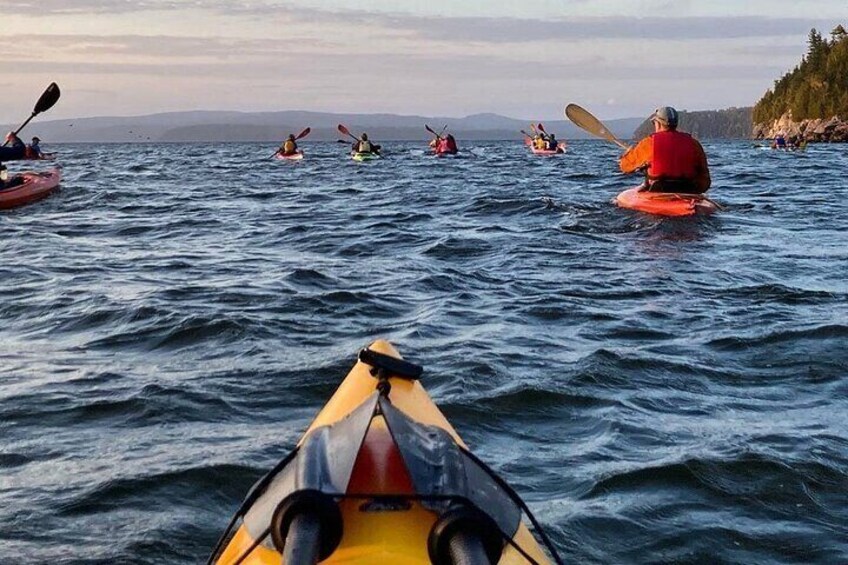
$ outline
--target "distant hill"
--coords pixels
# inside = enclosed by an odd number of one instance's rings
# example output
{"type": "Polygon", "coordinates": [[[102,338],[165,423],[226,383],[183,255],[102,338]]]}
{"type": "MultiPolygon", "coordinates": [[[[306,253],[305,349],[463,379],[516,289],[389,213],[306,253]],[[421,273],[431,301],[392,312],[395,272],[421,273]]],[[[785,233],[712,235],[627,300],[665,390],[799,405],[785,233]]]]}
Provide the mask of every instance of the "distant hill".
{"type": "MultiPolygon", "coordinates": [[[[688,133],[700,139],[747,139],[751,136],[753,108],[748,106],[743,108],[731,108],[722,110],[700,111],[681,111],[679,129],[688,133]]],[[[640,139],[652,133],[655,129],[649,120],[645,120],[633,134],[634,139],[640,139]]]]}
{"type": "Polygon", "coordinates": [[[753,119],[758,125],[780,119],[785,113],[790,113],[793,120],[823,119],[838,116],[848,121],[848,34],[843,26],[839,25],[831,32],[831,40],[824,39],[816,29],[811,30],[808,39],[808,52],[794,69],[775,82],[774,87],[768,91],[754,107],[753,119]]]}
{"type": "MultiPolygon", "coordinates": [[[[405,116],[390,114],[340,114],[300,111],[258,112],[190,111],[127,117],[101,117],[44,121],[36,120],[27,127],[24,137],[38,135],[46,142],[192,142],[215,141],[226,142],[247,141],[278,142],[291,131],[295,133],[307,126],[313,128],[308,140],[334,140],[340,137],[336,129],[337,124],[343,123],[354,132],[367,131],[374,140],[424,140],[430,137],[424,128],[425,123],[438,130],[446,125],[457,138],[469,140],[494,140],[521,139],[520,129],[529,129],[529,121],[515,119],[494,114],[478,114],[460,118],[405,116]]],[[[566,120],[544,122],[547,130],[564,139],[588,138],[587,134],[566,120]]],[[[641,122],[641,118],[627,118],[607,121],[608,126],[618,136],[628,138],[635,127],[641,122]]],[[[14,129],[14,125],[6,125],[5,129],[14,129]]]]}

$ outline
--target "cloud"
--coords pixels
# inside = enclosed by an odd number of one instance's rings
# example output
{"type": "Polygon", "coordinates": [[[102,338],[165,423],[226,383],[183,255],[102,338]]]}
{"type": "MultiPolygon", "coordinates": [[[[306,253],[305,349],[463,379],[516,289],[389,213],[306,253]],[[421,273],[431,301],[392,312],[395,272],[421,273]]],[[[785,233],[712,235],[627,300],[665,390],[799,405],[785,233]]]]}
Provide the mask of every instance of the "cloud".
{"type": "Polygon", "coordinates": [[[211,57],[223,59],[263,56],[277,56],[281,54],[310,54],[317,48],[333,48],[341,45],[325,41],[298,42],[295,46],[282,48],[274,42],[263,39],[240,39],[236,38],[159,35],[29,35],[24,36],[6,35],[10,46],[6,54],[14,53],[21,58],[39,58],[42,52],[53,52],[59,44],[63,58],[84,56],[88,58],[99,56],[112,57],[137,57],[160,58],[164,61],[179,59],[195,59],[199,57],[211,57]]]}
{"type": "MultiPolygon", "coordinates": [[[[22,15],[27,16],[51,14],[112,14],[131,13],[150,10],[170,10],[187,8],[185,2],[161,0],[26,0],[4,0],[3,9],[6,15],[22,15]]],[[[196,4],[202,5],[203,1],[196,4]]]]}
{"type": "MultiPolygon", "coordinates": [[[[556,83],[571,80],[707,80],[757,79],[770,80],[784,71],[779,66],[758,64],[695,64],[686,61],[676,64],[663,61],[639,60],[622,64],[617,60],[596,54],[575,57],[571,60],[521,60],[494,54],[389,53],[374,57],[352,58],[343,50],[336,52],[319,52],[302,45],[296,50],[266,41],[212,38],[159,36],[154,37],[134,36],[105,37],[89,36],[69,36],[62,53],[78,56],[66,61],[29,59],[23,65],[18,57],[0,61],[0,73],[37,74],[140,75],[154,76],[237,77],[252,81],[267,76],[303,76],[304,63],[308,61],[307,79],[325,84],[342,76],[361,75],[371,80],[376,76],[404,76],[408,80],[424,77],[442,82],[527,81],[556,83]],[[119,55],[120,61],[110,58],[97,61],[92,55],[119,55]],[[229,57],[235,51],[239,57],[229,57]]],[[[55,36],[35,36],[27,39],[28,51],[39,53],[38,46],[56,45],[55,36]]]]}
{"type": "MultiPolygon", "coordinates": [[[[373,109],[444,111],[461,107],[473,112],[481,108],[532,107],[576,93],[597,93],[597,103],[613,107],[650,98],[652,108],[658,92],[701,106],[748,103],[788,69],[802,55],[804,38],[810,27],[830,28],[797,11],[798,17],[734,16],[683,17],[680,10],[668,10],[675,17],[651,18],[615,16],[546,18],[473,16],[435,17],[436,6],[422,4],[421,13],[331,9],[324,3],[311,8],[274,0],[1,0],[4,19],[9,12],[22,16],[6,30],[6,51],[0,63],[0,73],[16,85],[40,85],[44,76],[68,85],[67,104],[72,90],[90,83],[121,95],[119,101],[101,105],[128,111],[181,107],[263,107],[273,94],[296,107],[359,105],[368,100],[373,109]],[[44,30],[43,36],[15,30],[44,30]],[[438,98],[431,95],[435,84],[441,89],[438,98]],[[166,10],[165,16],[140,12],[166,10]],[[349,56],[354,47],[362,57],[349,56]]],[[[91,102],[80,96],[77,109],[91,102]]]]}
{"type": "MultiPolygon", "coordinates": [[[[631,17],[619,16],[530,19],[509,17],[465,16],[446,17],[398,12],[360,10],[337,10],[310,8],[276,0],[195,0],[191,2],[172,0],[4,0],[4,14],[26,16],[74,14],[128,14],[154,10],[161,11],[203,11],[219,17],[252,17],[265,21],[282,18],[310,24],[379,28],[395,33],[402,32],[421,40],[486,43],[491,44],[624,39],[663,39],[680,41],[704,39],[729,39],[804,35],[812,27],[826,27],[833,22],[799,17],[738,16],[631,17]]],[[[676,1],[675,8],[666,11],[681,13],[676,1]]]]}
{"type": "Polygon", "coordinates": [[[817,23],[808,19],[792,18],[744,17],[682,17],[648,18],[612,17],[598,18],[573,18],[561,20],[538,20],[478,17],[448,18],[379,15],[370,17],[370,22],[379,21],[383,26],[396,30],[406,30],[421,38],[436,40],[449,40],[489,43],[524,43],[528,42],[627,39],[657,39],[674,40],[725,39],[802,35],[817,23]]]}

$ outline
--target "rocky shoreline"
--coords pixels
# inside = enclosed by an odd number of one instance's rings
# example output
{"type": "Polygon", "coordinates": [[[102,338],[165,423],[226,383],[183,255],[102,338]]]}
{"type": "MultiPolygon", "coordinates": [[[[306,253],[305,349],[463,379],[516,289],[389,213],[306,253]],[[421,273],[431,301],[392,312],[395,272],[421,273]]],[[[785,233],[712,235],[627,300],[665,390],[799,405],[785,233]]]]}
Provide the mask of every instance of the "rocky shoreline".
{"type": "Polygon", "coordinates": [[[839,143],[848,142],[848,121],[842,120],[838,116],[822,119],[807,119],[799,121],[794,121],[791,112],[787,112],[778,119],[770,123],[754,123],[752,135],[753,139],[772,139],[781,134],[788,138],[795,137],[811,142],[832,143],[839,143]]]}

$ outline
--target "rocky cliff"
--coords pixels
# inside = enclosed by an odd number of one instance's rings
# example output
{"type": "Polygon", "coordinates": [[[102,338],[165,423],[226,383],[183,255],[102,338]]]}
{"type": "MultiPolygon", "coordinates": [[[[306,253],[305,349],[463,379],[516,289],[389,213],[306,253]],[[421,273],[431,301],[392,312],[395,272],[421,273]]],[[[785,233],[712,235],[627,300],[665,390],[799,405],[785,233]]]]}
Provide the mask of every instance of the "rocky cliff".
{"type": "Polygon", "coordinates": [[[779,118],[770,122],[765,122],[754,124],[753,139],[772,139],[780,134],[786,137],[797,137],[810,142],[848,142],[848,121],[841,119],[837,116],[825,118],[794,120],[790,110],[779,118]]]}

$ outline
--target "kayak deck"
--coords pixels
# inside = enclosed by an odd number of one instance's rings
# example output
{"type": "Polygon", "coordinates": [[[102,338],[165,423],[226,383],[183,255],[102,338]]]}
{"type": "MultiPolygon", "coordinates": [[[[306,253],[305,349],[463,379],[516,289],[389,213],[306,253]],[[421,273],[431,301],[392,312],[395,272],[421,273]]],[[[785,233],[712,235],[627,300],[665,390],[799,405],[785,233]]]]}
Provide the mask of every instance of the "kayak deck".
{"type": "Polygon", "coordinates": [[[641,191],[639,186],[620,193],[615,200],[616,204],[620,207],[657,215],[673,217],[683,217],[698,214],[710,214],[718,210],[718,206],[704,196],[696,194],[668,193],[641,191]]]}
{"type": "MultiPolygon", "coordinates": [[[[353,454],[349,477],[344,480],[343,494],[334,495],[343,525],[337,547],[320,563],[336,565],[361,565],[379,563],[406,565],[431,564],[428,542],[435,525],[442,519],[440,502],[430,499],[420,488],[422,475],[437,473],[438,492],[449,495],[451,470],[456,461],[438,448],[453,445],[451,453],[463,453],[467,448],[455,430],[435,405],[417,379],[391,374],[380,380],[372,375],[373,366],[360,359],[312,423],[298,444],[298,450],[308,452],[309,461],[300,461],[297,450],[252,489],[253,499],[249,496],[236,529],[223,537],[227,544],[214,554],[209,563],[257,565],[281,563],[281,554],[268,532],[274,515],[291,495],[285,494],[311,474],[303,464],[316,459],[314,448],[317,437],[330,438],[341,430],[350,430],[365,422],[364,438],[358,444],[354,434],[343,435],[339,447],[316,457],[334,466],[333,476],[344,476],[346,455],[353,454]],[[416,465],[412,454],[433,448],[432,453],[423,455],[427,463],[422,467],[416,465]],[[410,450],[408,442],[415,443],[416,430],[424,432],[423,439],[410,450]],[[388,383],[388,392],[375,393],[378,382],[388,383]]],[[[517,545],[538,564],[549,564],[549,559],[520,519],[521,513],[511,515],[508,507],[503,507],[511,517],[494,516],[498,530],[505,521],[512,524],[507,535],[512,538],[511,544],[502,542],[496,562],[505,565],[530,563],[512,544],[517,545]]],[[[399,360],[401,356],[387,341],[377,341],[366,350],[399,360]]],[[[498,499],[494,483],[487,483],[473,489],[488,492],[491,499],[498,499]]],[[[468,482],[482,479],[470,467],[462,474],[468,482]]]]}
{"type": "Polygon", "coordinates": [[[58,188],[61,178],[61,171],[58,167],[44,172],[25,172],[20,174],[24,179],[23,183],[9,188],[0,189],[0,209],[9,209],[39,200],[48,196],[58,188]]]}
{"type": "Polygon", "coordinates": [[[530,145],[531,152],[535,155],[547,156],[560,155],[565,153],[566,151],[564,144],[560,143],[557,145],[557,149],[553,150],[545,149],[539,149],[530,145]]]}

